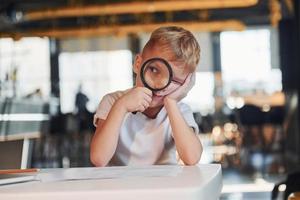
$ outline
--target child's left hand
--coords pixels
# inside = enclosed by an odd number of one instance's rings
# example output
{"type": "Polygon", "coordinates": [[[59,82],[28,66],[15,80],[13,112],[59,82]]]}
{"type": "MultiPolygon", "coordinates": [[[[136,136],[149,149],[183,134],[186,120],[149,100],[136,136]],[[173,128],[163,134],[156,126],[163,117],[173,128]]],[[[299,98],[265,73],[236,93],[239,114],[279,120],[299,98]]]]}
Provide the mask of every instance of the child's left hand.
{"type": "Polygon", "coordinates": [[[186,97],[188,93],[192,88],[195,84],[195,71],[194,73],[190,73],[186,79],[183,85],[181,86],[173,92],[166,96],[165,99],[172,99],[178,102],[179,101],[185,97],[186,97]]]}

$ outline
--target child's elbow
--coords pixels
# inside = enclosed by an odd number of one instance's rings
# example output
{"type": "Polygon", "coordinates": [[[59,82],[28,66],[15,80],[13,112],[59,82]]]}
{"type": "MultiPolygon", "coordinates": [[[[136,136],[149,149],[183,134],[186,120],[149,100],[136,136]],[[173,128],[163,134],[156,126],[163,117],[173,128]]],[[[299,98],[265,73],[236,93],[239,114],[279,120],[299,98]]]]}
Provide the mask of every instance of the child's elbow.
{"type": "Polygon", "coordinates": [[[105,167],[107,165],[107,161],[106,161],[98,155],[95,153],[91,152],[90,155],[90,160],[93,165],[97,167],[105,167]]]}
{"type": "Polygon", "coordinates": [[[197,154],[192,155],[187,157],[184,161],[184,164],[190,166],[196,165],[200,162],[201,154],[202,156],[202,151],[197,154]]]}
{"type": "Polygon", "coordinates": [[[198,164],[200,160],[200,158],[198,159],[191,159],[184,161],[184,164],[190,166],[192,166],[198,164]]]}

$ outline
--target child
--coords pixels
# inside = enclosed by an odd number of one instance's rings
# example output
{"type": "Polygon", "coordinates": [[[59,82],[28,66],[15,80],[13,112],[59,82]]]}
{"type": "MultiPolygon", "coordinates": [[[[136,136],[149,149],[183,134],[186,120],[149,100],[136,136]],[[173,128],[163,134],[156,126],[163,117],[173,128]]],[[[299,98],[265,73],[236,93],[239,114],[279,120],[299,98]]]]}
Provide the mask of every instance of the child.
{"type": "Polygon", "coordinates": [[[118,165],[142,165],[165,164],[177,164],[176,153],[176,149],[181,160],[187,165],[194,165],[199,162],[202,152],[202,146],[197,136],[198,132],[198,127],[194,120],[191,109],[185,104],[179,101],[184,98],[195,83],[195,70],[200,58],[200,47],[192,33],[180,27],[162,27],[155,30],[152,34],[150,39],[143,49],[142,53],[137,55],[134,62],[133,69],[136,74],[136,84],[133,88],[123,91],[118,91],[105,95],[101,101],[94,117],[94,125],[97,127],[91,143],[90,157],[92,162],[95,166],[118,165]],[[181,84],[171,82],[169,86],[162,91],[154,92],[144,86],[141,80],[140,71],[143,63],[152,58],[161,58],[167,61],[171,66],[173,73],[173,77],[182,82],[181,84]]]}

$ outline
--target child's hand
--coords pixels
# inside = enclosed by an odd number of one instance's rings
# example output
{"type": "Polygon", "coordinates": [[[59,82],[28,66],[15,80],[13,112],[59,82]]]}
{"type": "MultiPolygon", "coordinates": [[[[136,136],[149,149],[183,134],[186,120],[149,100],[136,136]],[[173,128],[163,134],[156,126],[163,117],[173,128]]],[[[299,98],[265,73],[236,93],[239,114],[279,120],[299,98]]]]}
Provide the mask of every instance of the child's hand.
{"type": "Polygon", "coordinates": [[[195,84],[195,71],[194,73],[190,73],[186,79],[183,85],[181,86],[173,92],[166,96],[165,99],[165,100],[170,99],[172,99],[178,102],[179,101],[185,97],[187,96],[187,94],[192,88],[195,84]]]}
{"type": "Polygon", "coordinates": [[[126,112],[133,112],[137,111],[142,112],[148,108],[152,100],[152,91],[145,87],[135,87],[130,90],[119,99],[118,101],[126,110],[126,112]]]}

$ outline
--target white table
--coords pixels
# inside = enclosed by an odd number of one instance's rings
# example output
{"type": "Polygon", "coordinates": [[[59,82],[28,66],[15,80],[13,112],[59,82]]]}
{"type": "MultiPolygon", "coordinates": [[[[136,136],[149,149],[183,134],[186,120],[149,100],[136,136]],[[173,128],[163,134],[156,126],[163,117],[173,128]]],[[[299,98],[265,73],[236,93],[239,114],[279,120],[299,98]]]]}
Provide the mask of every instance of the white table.
{"type": "MultiPolygon", "coordinates": [[[[94,200],[98,199],[105,200],[114,200],[118,199],[127,200],[174,200],[194,200],[214,200],[219,198],[222,187],[222,177],[221,166],[217,164],[200,164],[196,166],[176,166],[179,170],[171,175],[153,176],[145,176],[141,175],[128,177],[117,177],[105,179],[82,180],[70,181],[41,182],[37,181],[1,186],[0,189],[0,200],[25,200],[27,199],[34,200],[94,200]]],[[[120,167],[117,169],[134,171],[140,169],[140,167],[120,167]]],[[[156,166],[148,166],[143,168],[150,173],[154,171],[156,166]]],[[[169,170],[168,166],[159,166],[160,168],[169,170]]],[[[56,172],[64,172],[65,169],[56,169],[56,172]]],[[[88,170],[87,168],[83,168],[79,170],[88,170]]]]}

